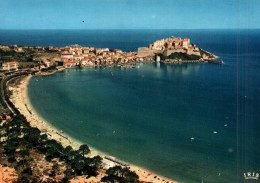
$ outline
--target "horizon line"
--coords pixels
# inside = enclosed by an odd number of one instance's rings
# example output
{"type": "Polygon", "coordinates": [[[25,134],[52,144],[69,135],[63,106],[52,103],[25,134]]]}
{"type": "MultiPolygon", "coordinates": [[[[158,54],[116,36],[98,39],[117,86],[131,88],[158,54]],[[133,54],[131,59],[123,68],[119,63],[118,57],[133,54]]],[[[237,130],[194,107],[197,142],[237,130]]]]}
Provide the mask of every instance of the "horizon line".
{"type": "Polygon", "coordinates": [[[38,28],[28,29],[10,28],[0,28],[0,30],[256,30],[260,29],[260,28],[95,28],[83,29],[71,28],[67,29],[57,28],[38,28]]]}

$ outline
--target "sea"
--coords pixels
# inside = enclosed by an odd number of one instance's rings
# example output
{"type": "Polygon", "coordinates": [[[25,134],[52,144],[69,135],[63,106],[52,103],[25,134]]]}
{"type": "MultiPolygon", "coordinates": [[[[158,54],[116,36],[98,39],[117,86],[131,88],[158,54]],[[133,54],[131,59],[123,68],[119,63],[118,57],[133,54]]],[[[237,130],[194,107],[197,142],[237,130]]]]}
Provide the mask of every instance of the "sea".
{"type": "Polygon", "coordinates": [[[51,124],[75,139],[125,162],[131,163],[171,179],[186,183],[241,183],[256,182],[260,180],[246,179],[244,173],[256,176],[260,171],[260,30],[233,29],[227,30],[220,29],[184,30],[177,30],[0,30],[0,44],[7,45],[21,45],[62,47],[74,44],[99,48],[121,49],[125,51],[137,51],[138,47],[144,47],[157,40],[171,36],[184,38],[189,37],[192,43],[218,56],[226,64],[222,65],[207,63],[194,63],[168,64],[151,62],[147,63],[139,63],[139,68],[129,68],[109,66],[67,69],[54,75],[33,77],[30,81],[28,87],[29,97],[34,109],[51,124]]]}

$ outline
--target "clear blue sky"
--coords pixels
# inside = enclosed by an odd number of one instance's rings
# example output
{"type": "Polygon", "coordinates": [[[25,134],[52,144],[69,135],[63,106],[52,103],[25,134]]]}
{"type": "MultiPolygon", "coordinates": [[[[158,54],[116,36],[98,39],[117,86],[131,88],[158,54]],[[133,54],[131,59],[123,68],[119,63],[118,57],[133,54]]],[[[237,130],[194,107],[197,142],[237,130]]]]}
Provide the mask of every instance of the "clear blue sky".
{"type": "Polygon", "coordinates": [[[260,28],[260,0],[0,0],[0,29],[119,29],[172,29],[186,29],[209,28],[260,28]],[[82,20],[86,21],[83,24],[82,20]]]}

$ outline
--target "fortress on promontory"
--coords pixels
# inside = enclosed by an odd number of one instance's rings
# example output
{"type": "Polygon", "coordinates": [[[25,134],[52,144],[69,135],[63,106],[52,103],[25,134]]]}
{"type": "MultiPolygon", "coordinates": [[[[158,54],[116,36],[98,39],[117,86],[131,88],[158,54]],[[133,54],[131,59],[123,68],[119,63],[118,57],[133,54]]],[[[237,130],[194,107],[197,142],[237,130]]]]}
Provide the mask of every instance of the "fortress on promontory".
{"type": "Polygon", "coordinates": [[[198,47],[194,44],[190,44],[190,38],[186,38],[182,39],[178,37],[178,38],[172,36],[172,37],[164,39],[158,40],[151,44],[149,44],[149,47],[144,47],[138,48],[138,56],[143,57],[152,57],[156,55],[161,54],[166,57],[167,57],[174,53],[181,53],[189,55],[194,55],[202,57],[204,57],[205,60],[207,56],[208,55],[202,55],[199,47],[198,47]]]}

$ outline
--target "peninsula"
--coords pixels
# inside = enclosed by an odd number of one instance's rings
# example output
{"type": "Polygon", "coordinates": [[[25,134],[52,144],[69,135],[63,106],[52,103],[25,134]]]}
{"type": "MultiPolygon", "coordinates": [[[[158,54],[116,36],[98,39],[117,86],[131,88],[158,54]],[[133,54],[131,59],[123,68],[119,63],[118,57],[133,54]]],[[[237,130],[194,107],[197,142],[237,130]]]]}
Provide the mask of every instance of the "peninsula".
{"type": "Polygon", "coordinates": [[[36,71],[44,71],[52,69],[62,70],[66,68],[96,66],[113,65],[129,67],[135,67],[136,63],[148,61],[160,61],[165,63],[174,62],[207,62],[223,64],[222,61],[213,61],[219,57],[202,49],[191,43],[189,38],[176,38],[172,36],[169,38],[158,40],[146,47],[138,48],[138,52],[127,52],[117,49],[86,47],[78,45],[73,45],[60,48],[32,46],[19,46],[15,45],[9,46],[0,46],[0,59],[2,67],[2,71],[8,71],[22,69],[29,69],[36,71]]]}
{"type": "Polygon", "coordinates": [[[157,61],[168,62],[190,62],[194,61],[199,62],[203,62],[212,61],[218,58],[217,56],[202,49],[193,44],[190,43],[190,38],[185,37],[187,38],[182,39],[178,37],[177,38],[172,36],[172,37],[164,39],[158,40],[151,44],[147,47],[138,48],[138,55],[141,57],[147,58],[148,57],[153,58],[157,61]]]}

